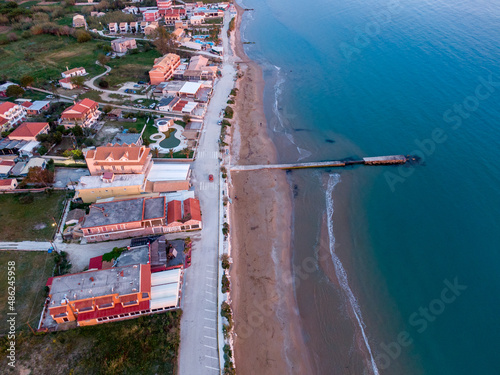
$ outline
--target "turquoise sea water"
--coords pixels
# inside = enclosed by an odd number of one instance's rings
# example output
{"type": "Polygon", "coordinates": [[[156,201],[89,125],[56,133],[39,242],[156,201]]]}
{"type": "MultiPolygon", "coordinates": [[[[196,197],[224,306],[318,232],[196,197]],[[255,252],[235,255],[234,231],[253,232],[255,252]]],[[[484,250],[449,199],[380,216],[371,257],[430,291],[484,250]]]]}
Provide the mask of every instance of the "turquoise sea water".
{"type": "MultiPolygon", "coordinates": [[[[243,7],[256,9],[245,14],[242,29],[244,40],[256,43],[247,46],[248,55],[263,65],[266,81],[265,106],[281,161],[324,160],[356,156],[370,156],[411,153],[422,156],[423,165],[403,168],[392,167],[362,168],[340,171],[304,171],[291,173],[290,180],[295,189],[294,262],[295,267],[317,251],[321,226],[328,211],[332,190],[335,207],[339,206],[335,193],[342,184],[351,184],[346,220],[350,227],[348,251],[342,252],[342,243],[335,243],[354,301],[339,278],[340,289],[326,283],[321,269],[314,271],[296,289],[299,310],[304,321],[304,331],[317,373],[350,374],[348,359],[340,355],[343,342],[328,339],[329,332],[336,333],[327,323],[326,315],[359,312],[370,350],[376,362],[376,370],[368,361],[363,364],[368,371],[392,374],[498,374],[500,286],[500,3],[494,0],[426,1],[321,0],[307,3],[296,0],[244,0],[243,7]],[[342,306],[334,306],[327,294],[340,290],[343,294],[342,306]]],[[[335,238],[342,238],[344,227],[332,222],[335,238]]],[[[359,339],[356,345],[366,351],[366,344],[359,339]]]]}

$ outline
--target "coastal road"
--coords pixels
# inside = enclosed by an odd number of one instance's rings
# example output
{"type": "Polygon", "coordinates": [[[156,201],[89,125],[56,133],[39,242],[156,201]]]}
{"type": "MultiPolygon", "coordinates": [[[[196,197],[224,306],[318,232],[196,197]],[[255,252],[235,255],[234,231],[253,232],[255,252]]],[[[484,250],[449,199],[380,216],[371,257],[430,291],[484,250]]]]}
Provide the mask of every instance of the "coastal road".
{"type": "Polygon", "coordinates": [[[192,165],[193,177],[192,181],[195,188],[195,194],[199,198],[203,217],[203,226],[201,238],[193,243],[192,265],[185,272],[182,308],[183,314],[181,321],[181,340],[179,358],[179,371],[180,375],[205,374],[215,374],[220,373],[224,363],[219,363],[219,354],[218,307],[220,303],[218,296],[220,281],[218,271],[219,234],[221,230],[219,220],[219,208],[220,204],[219,195],[220,188],[219,184],[220,156],[218,142],[221,128],[217,123],[220,119],[221,110],[225,107],[236,76],[236,72],[233,62],[233,58],[229,53],[229,46],[227,33],[230,17],[228,12],[221,32],[225,51],[222,69],[222,76],[215,85],[214,92],[206,113],[198,150],[198,157],[192,165]],[[209,181],[209,174],[214,174],[214,181],[209,181]]]}

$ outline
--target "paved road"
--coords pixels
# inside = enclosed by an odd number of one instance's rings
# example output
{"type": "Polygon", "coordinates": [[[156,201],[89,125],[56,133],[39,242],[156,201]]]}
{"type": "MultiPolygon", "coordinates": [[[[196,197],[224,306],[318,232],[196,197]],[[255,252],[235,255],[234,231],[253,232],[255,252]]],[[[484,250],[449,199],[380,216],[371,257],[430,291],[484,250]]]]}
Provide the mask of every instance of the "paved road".
{"type": "Polygon", "coordinates": [[[102,98],[105,100],[122,100],[120,99],[114,99],[108,96],[110,94],[117,94],[128,97],[133,100],[142,99],[147,99],[147,96],[145,95],[130,94],[119,91],[109,90],[103,89],[95,85],[96,79],[103,77],[111,71],[111,67],[104,65],[106,71],[103,73],[94,77],[89,80],[84,82],[84,85],[94,90],[107,94],[107,98],[102,98]]]}
{"type": "MultiPolygon", "coordinates": [[[[232,56],[225,55],[222,70],[222,76],[217,83],[205,117],[204,125],[198,149],[198,157],[192,165],[193,175],[193,183],[196,188],[196,194],[199,199],[203,216],[203,228],[201,238],[193,244],[192,266],[186,270],[183,295],[183,314],[181,322],[181,341],[179,359],[179,374],[183,375],[202,374],[217,374],[224,365],[219,363],[218,324],[218,290],[219,286],[218,263],[218,236],[221,229],[219,225],[219,170],[220,166],[218,141],[220,134],[220,126],[216,124],[220,119],[219,114],[226,104],[230,92],[233,87],[236,74],[232,56]],[[213,183],[208,181],[209,173],[215,176],[213,183]]],[[[221,33],[223,38],[224,50],[228,51],[227,29],[230,19],[228,15],[225,19],[225,24],[221,33]]]]}
{"type": "Polygon", "coordinates": [[[30,241],[22,241],[20,242],[0,242],[0,250],[15,250],[38,251],[46,251],[52,246],[50,242],[44,241],[46,242],[30,241]]]}

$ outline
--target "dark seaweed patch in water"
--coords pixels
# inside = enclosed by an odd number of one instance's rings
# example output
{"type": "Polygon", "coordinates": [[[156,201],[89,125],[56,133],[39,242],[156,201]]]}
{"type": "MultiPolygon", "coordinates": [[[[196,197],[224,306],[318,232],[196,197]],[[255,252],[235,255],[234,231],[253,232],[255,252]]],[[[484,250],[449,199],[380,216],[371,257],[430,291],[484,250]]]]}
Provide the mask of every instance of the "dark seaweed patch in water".
{"type": "Polygon", "coordinates": [[[423,161],[421,157],[417,155],[407,155],[407,162],[406,164],[410,166],[424,166],[426,165],[425,161],[423,161]]]}
{"type": "Polygon", "coordinates": [[[335,143],[335,140],[331,139],[325,139],[326,144],[327,143],[331,143],[331,144],[335,143]]]}
{"type": "Polygon", "coordinates": [[[296,184],[294,184],[293,189],[293,196],[296,197],[298,196],[298,185],[296,184]]]}
{"type": "Polygon", "coordinates": [[[301,128],[297,128],[293,130],[297,132],[306,131],[310,131],[310,129],[301,128]]]}

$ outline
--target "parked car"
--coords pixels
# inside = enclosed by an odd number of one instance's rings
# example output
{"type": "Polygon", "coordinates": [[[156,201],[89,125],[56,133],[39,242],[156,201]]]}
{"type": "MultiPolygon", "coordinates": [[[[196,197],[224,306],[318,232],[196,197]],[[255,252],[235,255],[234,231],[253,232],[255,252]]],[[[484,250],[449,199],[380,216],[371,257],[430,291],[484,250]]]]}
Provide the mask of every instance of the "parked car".
{"type": "Polygon", "coordinates": [[[212,182],[214,179],[214,178],[213,174],[209,174],[209,178],[208,176],[209,180],[210,181],[212,182]]]}
{"type": "Polygon", "coordinates": [[[143,81],[139,81],[137,82],[140,86],[141,84],[145,84],[147,83],[143,81]]]}
{"type": "Polygon", "coordinates": [[[150,109],[154,109],[156,105],[155,103],[151,104],[149,107],[150,109]]]}

